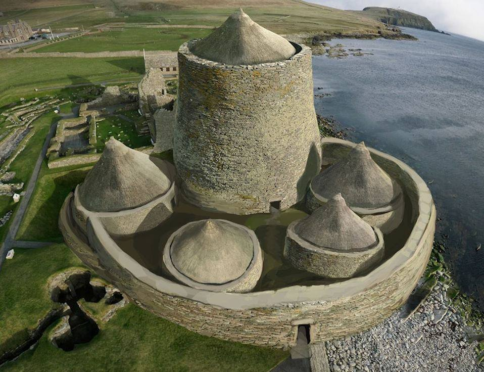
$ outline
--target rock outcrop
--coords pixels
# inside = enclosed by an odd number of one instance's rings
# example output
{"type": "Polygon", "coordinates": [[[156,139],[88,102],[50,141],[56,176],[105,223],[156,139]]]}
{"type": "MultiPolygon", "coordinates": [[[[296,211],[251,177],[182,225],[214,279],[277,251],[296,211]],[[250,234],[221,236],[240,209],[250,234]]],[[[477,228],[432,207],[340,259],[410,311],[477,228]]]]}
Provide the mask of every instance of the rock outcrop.
{"type": "Polygon", "coordinates": [[[361,12],[357,12],[363,15],[382,22],[388,25],[399,26],[420,29],[430,31],[438,31],[430,21],[425,17],[404,10],[378,7],[367,7],[361,12]]]}

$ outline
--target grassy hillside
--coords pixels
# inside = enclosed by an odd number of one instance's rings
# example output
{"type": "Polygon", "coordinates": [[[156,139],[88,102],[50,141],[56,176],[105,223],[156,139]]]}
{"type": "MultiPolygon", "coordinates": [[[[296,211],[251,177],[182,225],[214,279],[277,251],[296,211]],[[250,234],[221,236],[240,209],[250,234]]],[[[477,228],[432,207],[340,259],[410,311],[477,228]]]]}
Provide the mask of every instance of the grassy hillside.
{"type": "Polygon", "coordinates": [[[170,50],[175,51],[179,49],[180,45],[189,40],[196,38],[203,38],[213,31],[210,29],[205,29],[189,28],[191,29],[179,28],[162,29],[156,28],[120,28],[98,33],[95,33],[81,37],[72,39],[58,43],[51,44],[34,51],[39,53],[48,52],[91,52],[137,50],[155,51],[158,50],[170,50]]]}
{"type": "Polygon", "coordinates": [[[340,32],[347,33],[375,31],[382,24],[361,15],[353,13],[295,0],[267,0],[262,1],[250,0],[235,1],[231,0],[152,0],[148,2],[143,0],[89,0],[81,3],[70,0],[18,0],[4,8],[5,14],[4,20],[19,17],[35,25],[48,24],[57,29],[69,27],[89,27],[105,23],[144,23],[174,25],[201,25],[218,26],[235,10],[241,7],[258,22],[264,26],[279,33],[316,32],[340,32]]]}
{"type": "Polygon", "coordinates": [[[91,59],[75,58],[19,58],[17,59],[0,59],[0,106],[17,100],[21,97],[27,98],[38,95],[34,89],[59,89],[66,85],[98,83],[103,81],[139,79],[144,73],[144,63],[142,58],[95,58],[91,59]]]}
{"type": "Polygon", "coordinates": [[[432,31],[438,31],[434,26],[426,17],[400,9],[396,9],[376,7],[369,7],[360,12],[354,12],[360,14],[389,25],[407,27],[432,31]]]}

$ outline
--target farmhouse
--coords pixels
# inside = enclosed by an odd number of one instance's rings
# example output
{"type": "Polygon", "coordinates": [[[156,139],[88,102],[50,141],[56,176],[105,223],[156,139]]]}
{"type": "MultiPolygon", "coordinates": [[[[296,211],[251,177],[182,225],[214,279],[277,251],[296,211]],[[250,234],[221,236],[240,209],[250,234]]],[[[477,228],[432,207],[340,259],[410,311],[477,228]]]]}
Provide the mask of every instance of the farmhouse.
{"type": "Polygon", "coordinates": [[[19,20],[14,21],[10,21],[5,25],[0,25],[0,45],[5,44],[13,44],[27,41],[33,34],[31,27],[26,22],[19,20]]]}
{"type": "Polygon", "coordinates": [[[177,54],[174,52],[164,52],[145,52],[144,55],[145,67],[145,71],[150,71],[150,69],[158,69],[163,72],[164,75],[171,76],[178,76],[179,70],[178,65],[177,54]]]}

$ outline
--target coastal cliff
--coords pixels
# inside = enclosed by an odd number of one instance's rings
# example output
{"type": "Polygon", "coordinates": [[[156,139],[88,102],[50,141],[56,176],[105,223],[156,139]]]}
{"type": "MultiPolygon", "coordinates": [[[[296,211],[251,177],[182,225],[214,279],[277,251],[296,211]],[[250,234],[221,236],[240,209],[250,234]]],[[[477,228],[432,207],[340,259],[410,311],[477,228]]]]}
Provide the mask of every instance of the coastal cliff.
{"type": "Polygon", "coordinates": [[[367,17],[379,21],[388,25],[399,26],[413,28],[436,32],[438,31],[430,21],[425,17],[404,10],[378,7],[368,7],[360,11],[356,11],[354,12],[367,17]]]}

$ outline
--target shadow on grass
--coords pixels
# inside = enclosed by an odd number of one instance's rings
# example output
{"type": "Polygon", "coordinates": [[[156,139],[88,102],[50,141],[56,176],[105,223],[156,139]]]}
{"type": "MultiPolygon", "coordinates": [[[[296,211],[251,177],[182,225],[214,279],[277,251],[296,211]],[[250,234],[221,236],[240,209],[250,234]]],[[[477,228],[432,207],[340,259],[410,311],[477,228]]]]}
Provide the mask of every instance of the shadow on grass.
{"type": "Polygon", "coordinates": [[[17,238],[18,240],[39,241],[62,241],[62,235],[58,227],[58,221],[60,210],[66,198],[70,192],[74,191],[75,187],[83,181],[87,174],[88,170],[75,170],[61,176],[55,177],[55,175],[45,175],[38,184],[35,197],[43,200],[42,204],[36,210],[36,203],[32,204],[27,212],[25,218],[28,223],[25,229],[22,227],[21,232],[17,238]],[[29,219],[29,213],[34,213],[33,218],[29,219]]]}
{"type": "Polygon", "coordinates": [[[134,57],[130,58],[120,58],[108,60],[106,62],[121,69],[127,72],[133,72],[141,74],[145,73],[144,59],[140,57],[134,57]]]}

